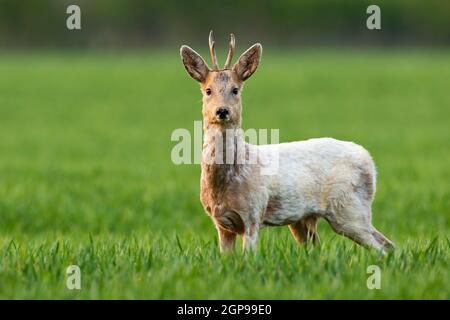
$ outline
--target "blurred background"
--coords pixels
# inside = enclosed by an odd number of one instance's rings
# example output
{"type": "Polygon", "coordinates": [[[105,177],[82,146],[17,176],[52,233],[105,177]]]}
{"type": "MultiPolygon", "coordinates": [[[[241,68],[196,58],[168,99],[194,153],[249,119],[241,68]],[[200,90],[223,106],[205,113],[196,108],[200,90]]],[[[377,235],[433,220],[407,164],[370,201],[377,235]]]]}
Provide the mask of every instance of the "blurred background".
{"type": "Polygon", "coordinates": [[[383,0],[379,1],[357,0],[309,0],[295,1],[249,0],[245,1],[231,0],[224,1],[142,0],[52,0],[32,1],[0,0],[0,46],[4,48],[13,47],[54,47],[75,48],[132,47],[147,47],[170,46],[181,41],[189,40],[192,44],[203,43],[209,29],[215,30],[217,35],[225,35],[233,32],[239,36],[240,41],[248,42],[256,39],[269,45],[289,46],[318,45],[397,46],[405,45],[438,46],[448,45],[450,40],[450,2],[440,0],[383,0]],[[82,32],[71,32],[65,28],[66,9],[69,4],[78,4],[82,10],[82,32]],[[382,32],[372,32],[366,28],[366,8],[373,3],[382,7],[382,32]]]}
{"type": "Polygon", "coordinates": [[[450,0],[287,0],[204,1],[194,0],[0,0],[0,298],[226,298],[230,299],[371,298],[450,298],[450,188],[450,47],[450,0]],[[313,249],[296,246],[286,227],[262,230],[258,257],[243,260],[240,255],[223,258],[218,254],[216,232],[199,201],[200,165],[175,165],[169,158],[176,143],[169,138],[174,130],[182,127],[193,133],[195,121],[201,120],[201,97],[197,83],[188,76],[180,61],[179,47],[188,43],[210,63],[207,36],[213,28],[219,61],[223,65],[231,31],[236,35],[236,57],[256,41],[264,46],[262,61],[256,73],[247,81],[243,95],[243,128],[279,129],[281,142],[327,137],[353,141],[369,149],[378,168],[377,193],[373,207],[374,226],[398,245],[395,255],[383,260],[334,233],[324,220],[318,226],[323,245],[313,249]],[[82,271],[82,291],[65,290],[65,267],[77,263],[82,271]],[[366,289],[366,265],[379,264],[383,272],[383,290],[366,289]],[[76,3],[81,9],[81,30],[67,30],[67,5],[76,3]],[[368,30],[366,8],[375,3],[381,8],[381,30],[368,30]]]}

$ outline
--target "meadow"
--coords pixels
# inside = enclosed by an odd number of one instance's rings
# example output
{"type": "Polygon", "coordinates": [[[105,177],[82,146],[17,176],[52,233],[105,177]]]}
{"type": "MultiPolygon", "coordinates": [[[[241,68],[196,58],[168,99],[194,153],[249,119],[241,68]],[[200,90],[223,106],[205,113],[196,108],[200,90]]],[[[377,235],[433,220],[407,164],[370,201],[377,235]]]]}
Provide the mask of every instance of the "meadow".
{"type": "Polygon", "coordinates": [[[239,247],[234,255],[219,255],[215,230],[199,201],[199,165],[174,165],[170,160],[172,130],[179,128],[193,129],[193,122],[201,119],[201,97],[197,84],[188,77],[180,61],[177,48],[166,52],[70,52],[0,53],[0,298],[53,299],[132,299],[338,299],[450,299],[450,100],[450,53],[446,51],[299,50],[295,51],[265,50],[260,68],[247,83],[243,95],[243,128],[278,128],[281,142],[328,136],[360,143],[371,152],[378,169],[378,187],[373,209],[374,225],[397,244],[396,251],[383,258],[334,233],[324,220],[319,225],[321,246],[298,246],[285,227],[263,229],[257,255],[243,256],[239,247]],[[77,264],[81,270],[81,291],[66,288],[66,267],[77,264]],[[381,290],[369,290],[366,285],[368,265],[378,265],[381,271],[381,290]]]}

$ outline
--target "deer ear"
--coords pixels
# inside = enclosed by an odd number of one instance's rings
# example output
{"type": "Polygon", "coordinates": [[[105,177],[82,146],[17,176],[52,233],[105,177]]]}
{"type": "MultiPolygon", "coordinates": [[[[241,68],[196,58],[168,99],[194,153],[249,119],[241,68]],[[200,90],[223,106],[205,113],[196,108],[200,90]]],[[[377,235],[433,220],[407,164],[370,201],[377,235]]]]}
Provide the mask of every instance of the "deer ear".
{"type": "Polygon", "coordinates": [[[209,71],[209,69],[203,59],[199,54],[189,47],[185,45],[183,45],[180,50],[180,54],[185,68],[191,77],[195,80],[199,82],[203,82],[206,78],[209,71]]]}
{"type": "Polygon", "coordinates": [[[261,44],[257,43],[252,46],[241,55],[236,63],[233,68],[233,69],[241,80],[244,81],[250,77],[256,70],[260,61],[262,53],[262,48],[261,44]]]}

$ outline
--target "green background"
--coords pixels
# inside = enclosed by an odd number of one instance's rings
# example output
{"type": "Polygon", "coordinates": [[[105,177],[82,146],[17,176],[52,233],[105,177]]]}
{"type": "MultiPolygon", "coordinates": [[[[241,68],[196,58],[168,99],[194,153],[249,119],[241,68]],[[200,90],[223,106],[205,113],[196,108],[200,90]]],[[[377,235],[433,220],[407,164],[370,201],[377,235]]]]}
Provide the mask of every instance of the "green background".
{"type": "Polygon", "coordinates": [[[382,31],[365,30],[365,7],[357,1],[325,1],[314,6],[311,1],[271,4],[263,2],[249,15],[231,5],[194,3],[186,8],[179,3],[92,1],[82,12],[82,32],[65,30],[65,7],[55,1],[33,2],[1,1],[0,6],[0,160],[0,298],[129,298],[324,299],[345,298],[360,299],[449,298],[450,164],[450,98],[449,94],[450,64],[446,2],[382,2],[382,31]],[[177,50],[185,42],[208,58],[207,37],[210,27],[215,29],[220,58],[224,58],[228,32],[236,32],[238,54],[257,41],[265,47],[260,67],[243,91],[243,128],[279,129],[281,142],[328,136],[361,144],[371,152],[378,169],[378,187],[373,209],[374,225],[397,244],[396,251],[383,258],[333,233],[323,220],[319,225],[321,246],[298,246],[286,227],[263,229],[257,255],[243,256],[238,248],[235,254],[220,256],[215,231],[199,200],[199,165],[173,165],[169,154],[176,143],[169,138],[177,127],[193,131],[194,121],[201,120],[201,98],[198,86],[185,72],[177,50]],[[369,290],[366,285],[368,265],[379,265],[383,277],[381,290],[369,290]],[[67,290],[67,266],[80,265],[82,290],[67,290]],[[325,11],[325,5],[340,9],[325,11]]]}

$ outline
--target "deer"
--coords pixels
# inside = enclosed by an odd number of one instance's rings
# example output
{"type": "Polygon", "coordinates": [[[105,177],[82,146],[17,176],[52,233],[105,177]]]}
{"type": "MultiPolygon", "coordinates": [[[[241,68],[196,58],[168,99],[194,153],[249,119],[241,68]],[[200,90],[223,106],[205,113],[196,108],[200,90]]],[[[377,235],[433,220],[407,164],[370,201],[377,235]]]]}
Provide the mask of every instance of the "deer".
{"type": "Polygon", "coordinates": [[[368,151],[355,143],[326,137],[286,143],[260,145],[247,143],[241,129],[242,100],[241,95],[244,83],[255,73],[262,57],[262,44],[255,43],[241,55],[232,67],[232,61],[235,49],[235,37],[231,33],[228,54],[223,68],[219,68],[215,48],[215,43],[212,30],[209,35],[209,48],[213,68],[208,66],[202,56],[187,45],[181,46],[180,53],[182,62],[188,74],[199,83],[202,95],[203,141],[201,160],[200,199],[204,209],[213,221],[218,233],[220,253],[233,251],[237,236],[242,236],[243,252],[255,251],[260,230],[267,226],[288,226],[295,240],[301,244],[320,243],[317,227],[319,219],[325,219],[334,231],[367,248],[375,249],[383,255],[394,248],[394,244],[374,227],[371,222],[372,206],[376,189],[376,171],[374,162],[368,151]],[[263,170],[271,160],[276,159],[278,163],[276,172],[261,174],[263,170]]]}

